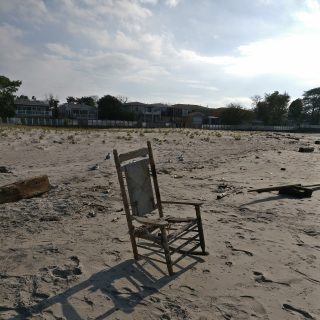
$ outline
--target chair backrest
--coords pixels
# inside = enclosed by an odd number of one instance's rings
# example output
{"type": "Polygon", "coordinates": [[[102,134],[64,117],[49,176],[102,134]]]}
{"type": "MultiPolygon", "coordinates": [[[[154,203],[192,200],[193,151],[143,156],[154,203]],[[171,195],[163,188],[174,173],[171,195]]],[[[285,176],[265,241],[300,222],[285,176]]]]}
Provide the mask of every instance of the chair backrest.
{"type": "Polygon", "coordinates": [[[131,210],[133,215],[142,216],[149,213],[155,209],[155,203],[153,190],[151,182],[149,164],[149,159],[144,159],[129,163],[123,166],[125,173],[127,187],[131,206],[131,210]]]}
{"type": "Polygon", "coordinates": [[[130,221],[131,215],[142,216],[153,211],[153,210],[158,209],[160,218],[163,216],[160,195],[155,167],[152,150],[150,142],[148,140],[148,148],[143,148],[126,153],[120,154],[118,155],[117,150],[113,151],[123,201],[127,217],[130,221]]]}

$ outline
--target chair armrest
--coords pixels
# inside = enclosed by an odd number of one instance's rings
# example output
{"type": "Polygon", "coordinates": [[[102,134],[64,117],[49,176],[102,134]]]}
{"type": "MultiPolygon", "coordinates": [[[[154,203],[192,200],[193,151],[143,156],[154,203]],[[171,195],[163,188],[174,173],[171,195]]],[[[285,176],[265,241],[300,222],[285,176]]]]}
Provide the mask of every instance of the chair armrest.
{"type": "Polygon", "coordinates": [[[152,219],[144,217],[133,217],[133,219],[137,221],[137,222],[142,224],[145,225],[155,226],[160,227],[169,225],[170,224],[166,221],[158,219],[152,219]]]}
{"type": "Polygon", "coordinates": [[[161,203],[166,204],[172,204],[185,205],[200,206],[204,203],[200,202],[196,202],[182,201],[161,201],[161,203]]]}

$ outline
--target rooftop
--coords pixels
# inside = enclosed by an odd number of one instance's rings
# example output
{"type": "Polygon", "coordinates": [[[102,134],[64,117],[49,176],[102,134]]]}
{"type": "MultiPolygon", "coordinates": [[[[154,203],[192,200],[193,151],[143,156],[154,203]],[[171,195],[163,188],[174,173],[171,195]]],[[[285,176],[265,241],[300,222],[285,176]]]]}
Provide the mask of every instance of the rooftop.
{"type": "Polygon", "coordinates": [[[15,106],[16,105],[20,105],[39,106],[49,106],[49,102],[47,101],[34,100],[24,99],[19,99],[19,98],[14,101],[15,106]]]}

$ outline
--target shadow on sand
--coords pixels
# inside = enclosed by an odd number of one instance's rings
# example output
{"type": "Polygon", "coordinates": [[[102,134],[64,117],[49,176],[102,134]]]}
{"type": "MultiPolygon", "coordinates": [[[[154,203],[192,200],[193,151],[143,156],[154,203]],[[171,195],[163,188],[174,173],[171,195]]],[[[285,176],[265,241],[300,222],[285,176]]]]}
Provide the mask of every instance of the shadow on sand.
{"type": "MultiPolygon", "coordinates": [[[[252,201],[241,205],[240,208],[247,206],[248,206],[261,203],[273,201],[277,201],[287,199],[296,199],[298,198],[291,196],[287,195],[283,195],[277,194],[279,195],[274,195],[266,197],[266,198],[254,200],[252,201]]],[[[297,199],[300,200],[304,200],[302,199],[297,199]]]]}
{"type": "Polygon", "coordinates": [[[125,313],[129,314],[133,312],[136,306],[147,297],[157,292],[163,287],[181,275],[195,266],[199,262],[204,261],[198,257],[188,257],[193,260],[185,267],[178,266],[180,270],[170,277],[156,265],[150,262],[147,263],[161,273],[160,279],[157,279],[153,276],[138,262],[132,259],[123,262],[111,268],[99,271],[86,280],[72,287],[61,293],[49,298],[45,299],[38,303],[27,308],[15,310],[20,314],[11,319],[17,320],[20,319],[25,319],[35,314],[41,313],[46,309],[57,304],[61,304],[63,316],[67,319],[79,320],[83,318],[72,305],[69,300],[74,295],[84,290],[92,292],[100,291],[108,300],[112,301],[113,306],[102,314],[94,318],[97,320],[106,319],[116,311],[120,310],[125,313]],[[120,292],[115,286],[115,282],[121,280],[128,281],[136,289],[133,290],[123,287],[120,292]]]}

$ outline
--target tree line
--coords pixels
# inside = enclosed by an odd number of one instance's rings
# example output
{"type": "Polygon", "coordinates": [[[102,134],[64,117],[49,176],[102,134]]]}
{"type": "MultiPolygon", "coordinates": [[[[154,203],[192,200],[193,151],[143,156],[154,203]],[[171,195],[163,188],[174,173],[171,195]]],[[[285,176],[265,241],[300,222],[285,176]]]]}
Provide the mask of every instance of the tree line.
{"type": "MultiPolygon", "coordinates": [[[[297,124],[304,122],[312,124],[320,124],[320,86],[304,92],[301,98],[295,99],[289,105],[290,99],[288,92],[280,93],[277,90],[269,94],[265,93],[263,97],[256,95],[251,98],[252,102],[252,109],[245,108],[239,104],[232,103],[214,113],[221,119],[221,123],[226,124],[235,125],[245,123],[250,123],[257,121],[266,125],[275,125],[292,123],[297,124]]],[[[128,99],[124,97],[115,97],[111,95],[106,95],[100,98],[91,96],[84,96],[79,98],[70,96],[66,98],[67,103],[80,104],[85,104],[98,109],[99,119],[122,120],[133,120],[135,116],[131,113],[126,111],[121,107],[128,99]]],[[[0,118],[14,117],[15,113],[14,100],[16,97],[16,93],[23,82],[19,80],[12,80],[0,74],[0,118]]],[[[47,99],[54,118],[59,118],[60,111],[59,106],[59,100],[50,95],[47,99]]],[[[30,99],[26,96],[22,95],[18,98],[25,99],[30,99]]],[[[36,100],[33,95],[32,99],[36,100]]]]}
{"type": "Polygon", "coordinates": [[[246,109],[239,104],[231,103],[221,110],[219,115],[223,124],[235,125],[245,123],[252,123],[253,121],[257,121],[265,125],[296,124],[306,123],[313,124],[320,124],[320,87],[304,91],[302,98],[295,99],[289,105],[290,99],[289,94],[285,92],[281,94],[277,90],[270,94],[266,93],[263,97],[256,95],[251,98],[253,107],[252,109],[246,109]]]}
{"type": "MultiPolygon", "coordinates": [[[[119,120],[133,120],[134,117],[132,113],[125,111],[121,107],[123,103],[127,102],[127,98],[121,96],[117,97],[110,95],[106,95],[98,99],[98,97],[84,96],[79,98],[70,96],[66,98],[67,103],[78,104],[84,104],[98,109],[99,119],[119,120]]],[[[15,96],[23,81],[17,80],[14,81],[5,76],[0,75],[0,118],[4,119],[16,116],[15,115],[15,109],[14,102],[15,98],[29,100],[29,97],[25,95],[15,96]]],[[[59,104],[59,100],[50,94],[47,100],[53,116],[55,118],[59,118],[60,114],[59,104]]],[[[35,96],[32,96],[31,100],[36,100],[35,96]]]]}

